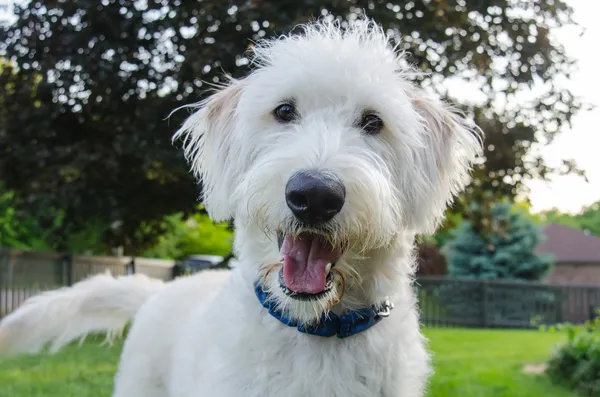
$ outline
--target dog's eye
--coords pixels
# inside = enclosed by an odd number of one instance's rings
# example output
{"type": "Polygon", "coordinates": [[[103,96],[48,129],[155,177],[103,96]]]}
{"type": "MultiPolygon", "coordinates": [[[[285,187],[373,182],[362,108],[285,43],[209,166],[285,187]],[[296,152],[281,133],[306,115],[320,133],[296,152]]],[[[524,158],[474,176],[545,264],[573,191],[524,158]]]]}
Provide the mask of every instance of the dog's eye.
{"type": "Polygon", "coordinates": [[[297,117],[297,113],[294,105],[289,103],[285,103],[278,106],[273,112],[274,116],[278,121],[286,123],[294,121],[297,117]]]}
{"type": "Polygon", "coordinates": [[[370,135],[375,135],[379,133],[383,127],[383,122],[381,118],[375,114],[371,113],[364,114],[360,121],[359,125],[362,130],[366,133],[370,135]]]}

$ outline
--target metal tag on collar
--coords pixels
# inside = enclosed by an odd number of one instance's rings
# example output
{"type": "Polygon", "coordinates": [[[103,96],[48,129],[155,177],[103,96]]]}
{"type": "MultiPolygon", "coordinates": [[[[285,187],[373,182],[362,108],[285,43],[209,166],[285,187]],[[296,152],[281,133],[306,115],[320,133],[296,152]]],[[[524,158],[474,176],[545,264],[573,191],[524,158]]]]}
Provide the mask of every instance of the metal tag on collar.
{"type": "Polygon", "coordinates": [[[382,317],[384,318],[389,316],[395,305],[388,300],[390,299],[386,299],[382,304],[380,308],[377,312],[377,316],[382,317]]]}

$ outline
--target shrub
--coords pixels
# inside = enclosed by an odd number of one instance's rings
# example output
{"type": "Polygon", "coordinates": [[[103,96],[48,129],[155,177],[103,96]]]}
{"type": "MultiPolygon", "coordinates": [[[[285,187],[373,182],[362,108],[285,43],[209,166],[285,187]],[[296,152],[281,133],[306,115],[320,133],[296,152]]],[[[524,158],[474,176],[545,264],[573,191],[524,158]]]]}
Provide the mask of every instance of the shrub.
{"type": "Polygon", "coordinates": [[[555,328],[567,332],[567,341],[555,348],[548,362],[547,375],[556,383],[564,385],[576,391],[585,396],[600,396],[600,318],[595,319],[581,326],[574,326],[569,324],[561,325],[555,328]]]}
{"type": "Polygon", "coordinates": [[[434,244],[427,242],[421,242],[417,244],[418,253],[417,262],[418,265],[417,270],[417,276],[441,276],[447,274],[447,263],[439,248],[434,244]]]}
{"type": "Polygon", "coordinates": [[[197,212],[186,218],[180,213],[175,214],[165,217],[164,222],[165,233],[159,237],[157,243],[152,247],[143,252],[141,256],[180,260],[192,254],[209,254],[225,256],[231,251],[232,237],[232,232],[228,229],[228,225],[225,223],[214,224],[205,213],[197,212]]]}

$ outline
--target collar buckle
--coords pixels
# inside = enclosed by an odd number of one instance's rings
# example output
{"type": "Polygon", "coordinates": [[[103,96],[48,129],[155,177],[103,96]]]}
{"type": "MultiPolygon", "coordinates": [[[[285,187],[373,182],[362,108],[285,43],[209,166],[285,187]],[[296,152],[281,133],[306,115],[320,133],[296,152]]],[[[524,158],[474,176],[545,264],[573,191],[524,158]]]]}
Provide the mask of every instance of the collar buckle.
{"type": "Polygon", "coordinates": [[[382,304],[380,308],[377,312],[377,316],[384,318],[389,317],[389,316],[394,308],[394,304],[389,301],[389,299],[386,299],[382,304]]]}

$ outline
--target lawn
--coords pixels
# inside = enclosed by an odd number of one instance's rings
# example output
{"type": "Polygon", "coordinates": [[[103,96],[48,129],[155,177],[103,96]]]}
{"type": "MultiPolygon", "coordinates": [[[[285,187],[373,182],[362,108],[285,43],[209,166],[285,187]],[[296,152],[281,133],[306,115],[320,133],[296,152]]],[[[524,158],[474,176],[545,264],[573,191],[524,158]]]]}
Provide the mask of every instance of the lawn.
{"type": "Polygon", "coordinates": [[[553,346],[565,339],[565,335],[532,331],[508,331],[427,329],[426,334],[430,340],[430,349],[435,354],[434,359],[435,374],[431,382],[428,397],[548,397],[575,397],[575,394],[555,386],[543,375],[524,374],[522,370],[525,364],[536,364],[543,363],[553,346]]]}
{"type": "MultiPolygon", "coordinates": [[[[430,340],[430,348],[435,353],[434,362],[436,371],[427,397],[575,397],[575,395],[552,385],[544,376],[523,374],[522,369],[525,363],[542,363],[552,346],[563,339],[563,335],[526,331],[499,331],[427,329],[426,333],[430,340]]],[[[101,346],[97,343],[86,343],[82,347],[70,346],[55,356],[45,355],[30,357],[20,357],[0,359],[0,397],[110,397],[113,378],[120,350],[119,344],[112,347],[101,346]]]]}

